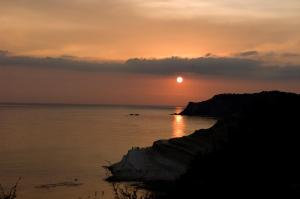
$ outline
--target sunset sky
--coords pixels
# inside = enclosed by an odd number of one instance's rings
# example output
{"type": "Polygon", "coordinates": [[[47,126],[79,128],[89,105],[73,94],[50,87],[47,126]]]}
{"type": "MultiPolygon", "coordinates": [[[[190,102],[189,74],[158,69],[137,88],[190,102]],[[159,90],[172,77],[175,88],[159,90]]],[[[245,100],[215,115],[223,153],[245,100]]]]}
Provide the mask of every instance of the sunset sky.
{"type": "Polygon", "coordinates": [[[294,0],[159,0],[12,0],[1,0],[0,8],[0,102],[80,103],[122,104],[184,105],[189,101],[197,101],[206,99],[217,93],[230,92],[251,92],[265,90],[279,90],[300,92],[300,0],[294,0]],[[184,80],[182,84],[176,84],[176,76],[183,76],[184,80]]]}

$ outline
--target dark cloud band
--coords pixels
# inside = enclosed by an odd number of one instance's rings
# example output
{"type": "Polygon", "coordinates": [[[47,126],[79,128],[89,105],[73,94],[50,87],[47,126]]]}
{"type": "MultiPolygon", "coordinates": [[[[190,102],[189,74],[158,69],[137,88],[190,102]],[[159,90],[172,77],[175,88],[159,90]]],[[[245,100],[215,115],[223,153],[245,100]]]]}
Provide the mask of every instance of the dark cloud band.
{"type": "Polygon", "coordinates": [[[277,80],[300,79],[300,66],[293,64],[272,64],[252,57],[260,54],[254,51],[241,53],[237,55],[229,57],[208,56],[196,58],[185,58],[173,57],[161,59],[130,59],[123,63],[109,62],[101,62],[82,60],[67,56],[55,58],[51,57],[39,58],[41,57],[19,56],[10,55],[7,51],[0,51],[0,67],[26,67],[37,68],[70,70],[90,72],[108,72],[131,73],[143,74],[164,75],[164,76],[182,74],[190,74],[208,76],[215,76],[229,78],[234,77],[244,79],[262,79],[277,80]]]}

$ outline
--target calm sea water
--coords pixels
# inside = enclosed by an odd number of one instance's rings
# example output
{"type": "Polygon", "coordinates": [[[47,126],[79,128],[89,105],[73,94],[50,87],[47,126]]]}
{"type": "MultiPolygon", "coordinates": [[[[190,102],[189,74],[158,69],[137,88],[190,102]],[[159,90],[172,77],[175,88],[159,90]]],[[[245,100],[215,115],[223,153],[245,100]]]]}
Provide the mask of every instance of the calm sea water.
{"type": "Polygon", "coordinates": [[[21,106],[1,106],[0,108],[0,183],[6,187],[12,185],[18,178],[22,177],[18,191],[18,199],[68,199],[87,198],[89,194],[104,192],[104,198],[112,199],[112,190],[110,184],[104,181],[106,173],[102,166],[112,162],[119,161],[131,146],[150,146],[156,140],[187,135],[200,128],[207,128],[213,125],[215,121],[207,118],[178,116],[168,114],[181,111],[181,107],[168,108],[117,106],[35,106],[31,105],[21,106]],[[46,189],[36,188],[34,187],[45,184],[73,181],[77,179],[83,185],[75,187],[58,187],[46,189]],[[141,116],[129,116],[130,113],[139,113],[141,116]]]}

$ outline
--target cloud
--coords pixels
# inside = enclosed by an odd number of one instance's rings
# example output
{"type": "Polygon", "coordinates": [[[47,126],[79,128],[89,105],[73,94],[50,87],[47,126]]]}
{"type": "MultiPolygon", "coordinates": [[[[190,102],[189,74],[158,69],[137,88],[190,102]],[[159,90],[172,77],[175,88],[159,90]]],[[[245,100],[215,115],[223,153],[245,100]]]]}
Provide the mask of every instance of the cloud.
{"type": "Polygon", "coordinates": [[[293,16],[299,16],[299,12],[300,4],[298,0],[289,0],[288,2],[284,2],[279,0],[268,1],[254,0],[245,0],[242,2],[238,0],[200,0],[163,0],[165,1],[157,0],[152,0],[144,1],[138,0],[134,0],[138,6],[149,9],[153,13],[146,13],[151,16],[156,17],[184,17],[194,17],[206,15],[216,17],[216,16],[225,18],[234,16],[239,18],[244,17],[252,17],[256,16],[265,17],[275,17],[282,16],[286,17],[293,16]]]}
{"type": "Polygon", "coordinates": [[[77,56],[94,57],[108,59],[126,59],[132,57],[166,57],[174,55],[185,56],[196,56],[200,53],[210,52],[214,54],[234,52],[246,49],[269,50],[299,51],[300,19],[299,0],[282,1],[278,0],[269,1],[253,0],[247,0],[248,4],[237,0],[163,0],[129,0],[41,0],[18,0],[16,1],[0,1],[0,43],[2,48],[25,55],[46,56],[57,56],[63,54],[71,54],[77,56]],[[273,17],[264,17],[271,12],[273,17]]]}
{"type": "Polygon", "coordinates": [[[239,53],[236,55],[241,56],[255,56],[259,54],[257,51],[246,51],[244,52],[239,53]]]}
{"type": "MultiPolygon", "coordinates": [[[[256,59],[252,56],[261,57],[265,55],[255,51],[243,52],[239,53],[234,56],[227,57],[211,56],[207,56],[195,58],[188,58],[172,57],[160,59],[148,59],[136,58],[130,59],[125,62],[101,61],[97,61],[83,60],[72,56],[52,57],[42,57],[16,56],[12,55],[6,51],[0,51],[0,67],[26,67],[44,69],[56,69],[87,72],[107,72],[126,73],[143,74],[167,76],[171,75],[188,74],[228,78],[251,79],[274,80],[286,80],[293,79],[300,80],[300,65],[282,62],[276,63],[264,61],[263,59],[256,59]]],[[[299,56],[295,53],[283,53],[279,56],[299,56]]]]}
{"type": "Polygon", "coordinates": [[[230,57],[231,58],[219,57],[203,57],[195,58],[187,59],[189,58],[170,57],[172,58],[158,59],[131,59],[126,62],[126,67],[129,71],[133,72],[144,73],[142,72],[150,73],[166,75],[170,74],[187,73],[191,73],[207,75],[218,75],[229,76],[242,75],[246,72],[249,73],[249,72],[253,73],[257,68],[259,62],[252,60],[236,58],[230,57]]]}
{"type": "Polygon", "coordinates": [[[9,52],[4,50],[0,50],[0,56],[3,56],[8,55],[9,52]]]}
{"type": "Polygon", "coordinates": [[[300,58],[300,54],[296,53],[283,53],[282,56],[287,57],[295,57],[300,58]]]}

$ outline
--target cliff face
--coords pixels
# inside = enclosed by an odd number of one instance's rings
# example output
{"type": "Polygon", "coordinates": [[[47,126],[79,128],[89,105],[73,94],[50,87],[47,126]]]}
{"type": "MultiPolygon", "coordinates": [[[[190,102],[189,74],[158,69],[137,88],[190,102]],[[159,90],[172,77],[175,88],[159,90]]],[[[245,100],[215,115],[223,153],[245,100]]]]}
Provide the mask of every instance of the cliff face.
{"type": "Polygon", "coordinates": [[[199,197],[206,195],[211,197],[215,194],[222,193],[223,196],[228,193],[231,197],[235,195],[243,196],[246,193],[255,197],[263,195],[268,197],[273,196],[283,196],[285,199],[292,195],[300,193],[300,127],[299,123],[300,103],[300,96],[296,94],[277,92],[261,92],[263,93],[238,95],[219,95],[203,103],[194,104],[185,110],[183,114],[194,115],[208,115],[220,118],[216,125],[207,131],[214,132],[218,146],[215,150],[207,154],[199,154],[191,164],[188,170],[177,182],[176,187],[169,192],[168,198],[193,198],[192,196],[199,194],[199,197]],[[232,107],[229,111],[227,108],[215,109],[221,104],[223,106],[232,107]],[[227,139],[218,139],[221,134],[227,139]]]}
{"type": "Polygon", "coordinates": [[[231,115],[236,114],[247,111],[247,110],[252,109],[259,112],[257,105],[264,105],[271,106],[276,109],[276,105],[280,107],[290,104],[288,103],[296,104],[296,101],[300,99],[299,95],[293,93],[289,93],[276,91],[263,91],[265,92],[250,94],[221,94],[217,95],[210,99],[206,101],[200,102],[190,102],[184,110],[180,114],[184,115],[197,116],[197,115],[201,116],[205,116],[223,118],[231,115]]]}
{"type": "Polygon", "coordinates": [[[174,181],[176,180],[187,171],[188,167],[198,154],[204,154],[212,152],[214,149],[213,134],[206,131],[208,130],[199,130],[192,134],[192,135],[179,138],[175,138],[167,140],[161,140],[154,142],[151,147],[143,148],[136,148],[129,150],[127,154],[123,157],[121,161],[108,167],[112,174],[113,175],[107,179],[113,181],[141,181],[145,182],[156,181],[174,181]]]}
{"type": "MultiPolygon", "coordinates": [[[[171,193],[176,194],[170,198],[175,198],[181,194],[193,191],[191,187],[195,187],[194,191],[206,185],[220,185],[229,189],[232,182],[237,183],[244,188],[265,187],[271,187],[280,185],[280,187],[289,186],[296,183],[300,183],[300,127],[299,123],[300,103],[300,95],[275,91],[252,94],[243,94],[239,95],[229,94],[218,95],[207,101],[196,103],[190,103],[182,113],[186,115],[205,115],[219,118],[218,122],[209,129],[197,131],[190,135],[185,137],[155,142],[152,147],[144,149],[135,149],[131,151],[119,162],[109,167],[112,174],[111,179],[120,180],[136,180],[141,181],[164,180],[176,180],[179,187],[171,193]]],[[[207,186],[203,191],[212,188],[207,186]]]]}

